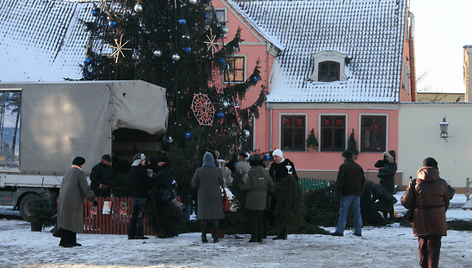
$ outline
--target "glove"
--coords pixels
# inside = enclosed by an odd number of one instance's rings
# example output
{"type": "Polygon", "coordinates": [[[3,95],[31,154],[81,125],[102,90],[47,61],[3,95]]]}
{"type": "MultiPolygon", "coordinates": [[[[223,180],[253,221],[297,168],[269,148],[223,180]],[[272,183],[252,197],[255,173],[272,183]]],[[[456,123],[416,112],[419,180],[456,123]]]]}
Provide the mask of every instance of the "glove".
{"type": "Polygon", "coordinates": [[[95,200],[93,202],[92,200],[93,206],[98,206],[98,202],[99,201],[95,200]]]}

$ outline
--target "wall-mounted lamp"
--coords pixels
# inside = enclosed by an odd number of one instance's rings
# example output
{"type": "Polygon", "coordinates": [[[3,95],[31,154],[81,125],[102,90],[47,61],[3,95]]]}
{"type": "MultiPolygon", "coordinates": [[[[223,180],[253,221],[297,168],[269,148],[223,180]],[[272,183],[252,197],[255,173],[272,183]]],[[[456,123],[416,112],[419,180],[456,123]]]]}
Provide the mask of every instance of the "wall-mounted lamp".
{"type": "Polygon", "coordinates": [[[440,137],[440,138],[444,138],[447,143],[447,139],[450,137],[448,133],[448,128],[449,122],[446,121],[446,117],[444,115],[443,120],[443,121],[439,123],[440,127],[440,132],[441,130],[440,137]]]}

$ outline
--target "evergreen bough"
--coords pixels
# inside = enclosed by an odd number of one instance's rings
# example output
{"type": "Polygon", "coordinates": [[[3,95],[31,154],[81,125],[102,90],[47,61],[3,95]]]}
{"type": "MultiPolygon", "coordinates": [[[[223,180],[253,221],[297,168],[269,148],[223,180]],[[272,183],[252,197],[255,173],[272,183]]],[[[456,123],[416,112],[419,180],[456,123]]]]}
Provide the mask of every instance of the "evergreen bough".
{"type": "Polygon", "coordinates": [[[306,207],[305,207],[303,194],[302,193],[301,187],[295,175],[288,175],[278,183],[276,190],[277,203],[275,209],[276,223],[276,227],[279,229],[286,226],[288,231],[295,231],[302,226],[305,222],[306,207]]]}
{"type": "Polygon", "coordinates": [[[357,143],[355,139],[354,133],[354,129],[352,129],[352,133],[350,135],[348,142],[348,150],[352,152],[354,154],[352,155],[357,155],[359,153],[357,147],[357,143]]]}

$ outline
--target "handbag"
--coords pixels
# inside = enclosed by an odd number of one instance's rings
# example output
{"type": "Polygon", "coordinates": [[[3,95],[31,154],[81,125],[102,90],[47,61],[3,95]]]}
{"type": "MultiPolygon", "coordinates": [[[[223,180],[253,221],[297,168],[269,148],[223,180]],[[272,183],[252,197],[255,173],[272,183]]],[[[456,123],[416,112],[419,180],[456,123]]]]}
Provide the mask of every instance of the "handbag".
{"type": "Polygon", "coordinates": [[[449,185],[448,184],[449,198],[449,199],[453,199],[453,197],[455,193],[456,190],[454,188],[449,185]]]}
{"type": "Polygon", "coordinates": [[[167,188],[163,188],[159,189],[158,194],[159,199],[165,202],[168,202],[172,200],[175,196],[173,191],[170,186],[168,182],[166,181],[168,186],[167,188]]]}
{"type": "MultiPolygon", "coordinates": [[[[415,197],[414,197],[412,202],[410,208],[409,207],[406,213],[404,213],[403,218],[409,222],[412,223],[414,219],[414,215],[415,205],[415,197]]],[[[415,188],[416,184],[416,178],[413,182],[412,187],[415,188]]],[[[414,189],[413,192],[414,194],[414,189]]]]}
{"type": "Polygon", "coordinates": [[[231,206],[230,202],[227,196],[225,189],[223,187],[222,203],[223,207],[223,211],[225,211],[225,212],[229,210],[231,206]]]}

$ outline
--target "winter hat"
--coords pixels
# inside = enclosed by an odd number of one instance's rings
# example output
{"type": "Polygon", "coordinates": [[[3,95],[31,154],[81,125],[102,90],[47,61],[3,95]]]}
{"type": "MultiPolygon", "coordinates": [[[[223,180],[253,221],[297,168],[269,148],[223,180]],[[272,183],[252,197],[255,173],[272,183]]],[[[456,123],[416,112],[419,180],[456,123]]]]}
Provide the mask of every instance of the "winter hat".
{"type": "Polygon", "coordinates": [[[347,150],[342,153],[342,157],[345,157],[347,159],[352,159],[353,155],[353,153],[349,150],[347,150]]]}
{"type": "Polygon", "coordinates": [[[165,144],[163,146],[162,144],[161,151],[163,151],[168,152],[170,149],[169,145],[165,144]]]}
{"type": "Polygon", "coordinates": [[[102,157],[102,160],[109,161],[107,162],[112,162],[112,159],[110,155],[106,154],[105,153],[102,157]]]}
{"type": "Polygon", "coordinates": [[[212,154],[208,152],[207,151],[204,155],[203,160],[203,165],[201,166],[211,166],[216,167],[216,165],[214,163],[214,158],[212,154]]]}
{"type": "Polygon", "coordinates": [[[261,166],[263,165],[263,161],[261,156],[259,154],[255,154],[253,155],[249,158],[249,160],[250,166],[254,166],[261,165],[261,166]]]}
{"type": "Polygon", "coordinates": [[[157,158],[157,163],[162,162],[169,163],[170,161],[170,160],[167,156],[163,155],[159,155],[157,158]]]}
{"type": "Polygon", "coordinates": [[[145,155],[143,153],[139,153],[137,154],[133,157],[133,161],[132,166],[138,166],[141,161],[146,159],[145,155]]]}
{"type": "Polygon", "coordinates": [[[282,150],[278,149],[277,149],[273,151],[272,155],[273,157],[278,156],[283,159],[283,154],[282,150]]]}
{"type": "Polygon", "coordinates": [[[81,165],[85,164],[86,160],[82,157],[78,156],[77,157],[76,156],[72,162],[73,165],[81,166],[81,165]]]}
{"type": "Polygon", "coordinates": [[[438,169],[438,165],[437,161],[433,158],[431,157],[427,157],[429,158],[424,159],[423,164],[423,166],[436,167],[434,168],[438,169]]]}

